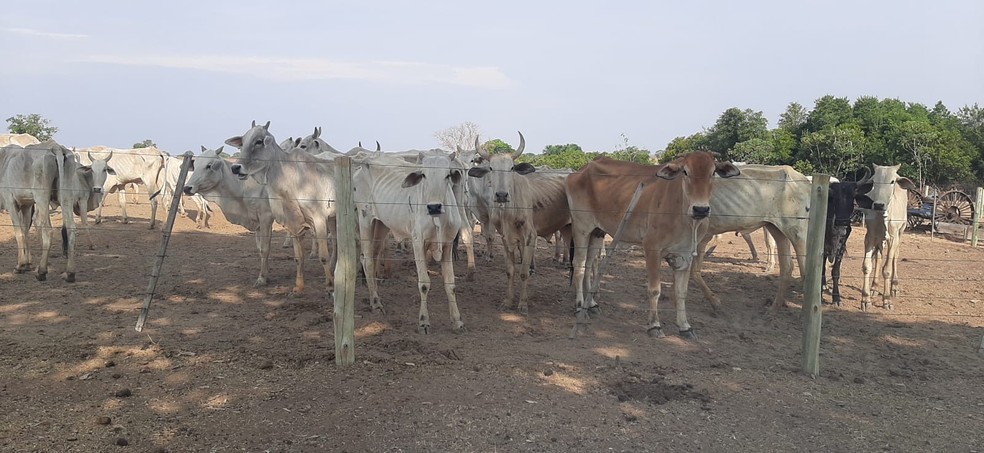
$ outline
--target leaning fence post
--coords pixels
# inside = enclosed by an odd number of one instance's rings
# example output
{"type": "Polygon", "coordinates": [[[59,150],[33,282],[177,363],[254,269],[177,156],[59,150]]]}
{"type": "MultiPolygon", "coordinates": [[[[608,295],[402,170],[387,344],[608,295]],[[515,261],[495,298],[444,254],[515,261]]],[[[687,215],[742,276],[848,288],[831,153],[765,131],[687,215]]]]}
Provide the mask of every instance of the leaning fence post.
{"type": "Polygon", "coordinates": [[[353,197],[351,157],[340,157],[335,160],[336,208],[336,252],[338,256],[335,271],[335,290],[333,320],[335,345],[335,361],[338,366],[351,365],[355,362],[354,341],[354,325],[355,285],[357,273],[356,226],[357,219],[353,197]]]}
{"type": "Polygon", "coordinates": [[[176,217],[177,211],[177,207],[180,202],[181,194],[179,190],[183,187],[193,156],[192,151],[186,151],[183,155],[183,159],[175,188],[175,193],[171,200],[171,205],[168,212],[168,216],[166,224],[162,232],[162,238],[159,251],[155,258],[157,258],[152,271],[144,303],[138,318],[135,328],[136,332],[141,332],[147,317],[152,299],[155,293],[164,259],[166,255],[166,251],[176,217]]]}
{"type": "Polygon", "coordinates": [[[974,208],[974,216],[971,227],[972,228],[971,245],[972,247],[976,247],[978,242],[978,233],[982,216],[982,208],[984,208],[984,187],[977,187],[976,192],[976,199],[974,208]]]}
{"type": "Polygon", "coordinates": [[[822,295],[821,291],[822,279],[823,253],[829,185],[829,175],[816,175],[812,175],[811,201],[809,207],[809,219],[807,241],[807,254],[805,263],[803,316],[804,328],[802,345],[803,367],[803,373],[815,378],[819,373],[819,351],[822,315],[822,295]]]}

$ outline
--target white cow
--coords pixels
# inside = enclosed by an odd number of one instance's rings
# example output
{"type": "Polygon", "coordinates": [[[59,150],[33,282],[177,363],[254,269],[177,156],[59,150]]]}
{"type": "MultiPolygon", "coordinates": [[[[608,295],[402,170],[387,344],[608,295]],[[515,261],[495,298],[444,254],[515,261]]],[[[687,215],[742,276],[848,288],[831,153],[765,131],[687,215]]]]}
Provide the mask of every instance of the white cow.
{"type": "Polygon", "coordinates": [[[112,158],[112,153],[102,159],[91,159],[91,164],[85,165],[80,162],[76,153],[63,149],[63,158],[58,158],[63,169],[62,174],[61,190],[65,192],[59,199],[61,200],[63,224],[62,229],[63,253],[68,259],[65,276],[66,281],[74,282],[76,270],[75,259],[78,227],[73,216],[77,215],[79,222],[89,241],[91,250],[95,247],[88,223],[88,212],[94,210],[101,204],[105,183],[109,176],[115,175],[115,171],[109,164],[112,158]],[[70,205],[73,209],[65,209],[65,205],[70,205]],[[71,211],[71,215],[64,212],[71,211]]]}
{"type": "Polygon", "coordinates": [[[453,157],[437,150],[421,154],[421,164],[415,164],[399,158],[385,157],[374,158],[358,163],[353,172],[354,196],[359,215],[360,242],[372,309],[382,310],[375,277],[376,261],[389,233],[393,233],[397,240],[411,239],[417,272],[420,301],[418,332],[430,333],[430,323],[427,305],[428,294],[431,287],[427,269],[428,257],[440,260],[453,330],[459,330],[463,327],[454,292],[455,285],[452,258],[452,242],[464,224],[463,212],[456,201],[456,187],[463,184],[463,168],[453,163],[453,157]]]}
{"type": "MultiPolygon", "coordinates": [[[[161,192],[161,196],[166,210],[171,206],[172,200],[176,193],[180,198],[181,190],[175,187],[180,173],[180,169],[183,161],[183,157],[179,158],[170,156],[165,156],[164,175],[163,179],[164,185],[161,192]]],[[[190,196],[197,206],[197,215],[195,219],[197,229],[209,228],[208,222],[208,218],[210,211],[207,200],[200,194],[190,196]]],[[[187,213],[184,206],[183,199],[179,198],[178,207],[179,214],[186,215],[187,213]]],[[[194,172],[189,170],[186,178],[190,178],[194,172]]],[[[203,145],[202,151],[208,151],[203,145]]]]}
{"type": "MultiPolygon", "coordinates": [[[[267,186],[260,184],[253,178],[242,180],[233,175],[230,163],[218,156],[223,147],[213,150],[209,150],[203,146],[203,152],[194,158],[195,171],[186,182],[182,192],[188,195],[200,195],[218,204],[222,213],[230,223],[242,226],[255,233],[256,244],[260,254],[260,273],[253,286],[262,286],[267,284],[269,275],[268,262],[274,220],[283,221],[283,210],[279,199],[268,197],[267,186]]],[[[303,280],[303,276],[298,276],[298,280],[303,280]]]]}
{"type": "MultiPolygon", "coordinates": [[[[116,175],[107,180],[105,193],[120,192],[119,200],[124,224],[129,222],[126,210],[126,195],[121,190],[126,184],[135,183],[143,185],[150,198],[151,216],[149,228],[154,229],[156,225],[156,218],[158,202],[157,197],[163,186],[163,171],[166,154],[153,146],[144,148],[128,149],[115,149],[102,146],[97,146],[80,150],[77,154],[81,162],[87,165],[91,163],[89,155],[101,158],[110,152],[114,153],[113,167],[116,171],[116,175]]],[[[96,215],[96,223],[102,223],[101,210],[106,201],[104,196],[96,215]]]]}
{"type": "Polygon", "coordinates": [[[502,153],[491,155],[480,147],[476,138],[476,151],[487,164],[470,168],[468,175],[474,178],[486,180],[479,188],[480,192],[479,201],[487,206],[489,223],[500,233],[504,246],[508,282],[505,297],[500,308],[507,309],[512,307],[518,260],[519,265],[520,293],[517,308],[522,313],[528,312],[528,281],[534,252],[536,237],[541,236],[546,237],[570,224],[570,214],[563,179],[548,177],[530,176],[536,169],[528,163],[516,163],[516,159],[521,156],[525,148],[525,139],[520,132],[520,145],[514,153],[502,153]]]}
{"type": "Polygon", "coordinates": [[[4,183],[0,186],[0,206],[9,210],[18,248],[17,273],[28,272],[31,267],[31,256],[26,242],[31,222],[32,211],[36,210],[42,239],[42,253],[36,274],[38,280],[46,280],[51,244],[51,227],[50,208],[53,203],[62,206],[63,227],[66,242],[63,246],[68,262],[63,278],[70,282],[75,282],[75,248],[76,228],[74,220],[74,213],[84,214],[101,197],[101,186],[95,185],[111,171],[105,164],[108,159],[97,161],[95,173],[92,167],[79,165],[71,151],[51,140],[22,147],[14,145],[0,148],[0,174],[4,183]]]}
{"type": "Polygon", "coordinates": [[[746,165],[740,166],[741,174],[731,178],[713,179],[714,187],[710,200],[712,214],[708,223],[707,235],[701,242],[691,270],[692,275],[705,297],[716,310],[721,304],[701,276],[701,270],[707,244],[714,234],[765,227],[775,239],[780,271],[780,282],[778,291],[772,305],[773,310],[784,305],[792,273],[792,258],[790,244],[794,250],[801,270],[804,266],[809,215],[808,212],[811,184],[808,178],[789,166],[746,165]]]}
{"type": "MultiPolygon", "coordinates": [[[[284,224],[290,234],[296,237],[311,229],[317,241],[319,259],[323,264],[328,292],[334,294],[334,271],[336,256],[330,249],[330,239],[335,235],[335,191],[333,162],[317,158],[305,152],[285,153],[268,130],[269,124],[258,126],[254,123],[245,134],[227,139],[226,144],[240,148],[239,163],[231,166],[232,173],[242,178],[253,178],[260,184],[267,185],[266,195],[272,202],[283,202],[284,224]]],[[[294,253],[298,271],[293,292],[298,293],[304,289],[303,272],[304,253],[302,241],[294,241],[294,253]]]]}
{"type": "Polygon", "coordinates": [[[870,308],[874,275],[872,271],[878,268],[878,260],[883,259],[881,272],[884,283],[882,294],[883,308],[892,309],[892,297],[896,296],[900,289],[897,263],[898,262],[902,233],[906,226],[907,218],[907,190],[916,190],[915,184],[907,178],[897,175],[900,165],[888,166],[873,165],[874,173],[858,183],[857,193],[866,193],[872,204],[869,209],[863,209],[866,229],[865,240],[865,251],[863,265],[862,310],[866,311],[870,308]]]}

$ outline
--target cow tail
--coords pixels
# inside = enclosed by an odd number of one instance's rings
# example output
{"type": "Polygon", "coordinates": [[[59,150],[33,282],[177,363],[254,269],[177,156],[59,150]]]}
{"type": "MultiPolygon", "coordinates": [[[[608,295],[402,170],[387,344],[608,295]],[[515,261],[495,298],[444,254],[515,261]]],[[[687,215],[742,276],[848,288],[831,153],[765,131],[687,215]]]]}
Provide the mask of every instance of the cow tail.
{"type": "MultiPolygon", "coordinates": [[[[155,193],[149,195],[149,199],[154,200],[162,191],[164,187],[160,180],[162,175],[162,174],[166,173],[166,159],[164,155],[160,154],[160,158],[162,166],[160,168],[155,179],[158,189],[155,193]]],[[[180,194],[177,195],[180,197],[180,194]]]]}
{"type": "Polygon", "coordinates": [[[65,190],[67,186],[65,172],[65,155],[63,150],[59,149],[55,153],[58,170],[58,199],[61,206],[63,219],[61,230],[62,246],[63,256],[68,256],[68,235],[64,220],[66,215],[70,215],[75,206],[67,206],[62,202],[67,198],[65,190]],[[69,211],[67,214],[66,209],[69,211]]]}

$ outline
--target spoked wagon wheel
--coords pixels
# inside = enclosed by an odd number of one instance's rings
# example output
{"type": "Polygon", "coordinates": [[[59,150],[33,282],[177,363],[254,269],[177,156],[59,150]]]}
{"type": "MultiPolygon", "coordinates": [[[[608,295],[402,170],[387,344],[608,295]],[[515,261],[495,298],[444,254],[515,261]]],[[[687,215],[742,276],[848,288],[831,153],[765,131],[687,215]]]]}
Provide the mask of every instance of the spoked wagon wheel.
{"type": "Polygon", "coordinates": [[[971,199],[967,194],[956,190],[952,190],[942,194],[937,200],[934,221],[963,225],[969,225],[973,222],[975,208],[971,199]]]}
{"type": "MultiPolygon", "coordinates": [[[[907,190],[907,210],[921,210],[924,202],[922,197],[917,190],[907,190]]],[[[907,217],[907,223],[908,229],[914,229],[923,224],[926,219],[917,215],[908,214],[907,217]]]]}

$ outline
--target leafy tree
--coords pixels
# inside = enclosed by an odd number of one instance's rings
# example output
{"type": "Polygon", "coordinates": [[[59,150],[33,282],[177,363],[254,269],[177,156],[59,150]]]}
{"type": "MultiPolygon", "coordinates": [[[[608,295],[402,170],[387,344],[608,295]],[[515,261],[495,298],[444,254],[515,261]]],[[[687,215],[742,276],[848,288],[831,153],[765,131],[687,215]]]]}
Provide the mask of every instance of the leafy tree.
{"type": "Polygon", "coordinates": [[[611,153],[610,157],[614,159],[632,162],[642,164],[650,164],[652,159],[650,152],[648,150],[639,148],[633,145],[630,145],[627,136],[623,133],[621,136],[623,143],[616,146],[616,149],[611,153]]]}
{"type": "Polygon", "coordinates": [[[515,152],[512,146],[500,139],[493,139],[486,142],[481,147],[491,154],[510,153],[515,152]]]}
{"type": "Polygon", "coordinates": [[[133,149],[141,148],[156,147],[157,145],[150,139],[146,139],[141,142],[135,143],[134,143],[132,147],[133,149]]]}
{"type": "Polygon", "coordinates": [[[657,158],[659,163],[666,163],[671,161],[677,157],[686,153],[698,150],[708,150],[708,141],[706,136],[703,132],[699,132],[687,137],[677,137],[672,140],[662,152],[657,153],[657,158]]]}
{"type": "Polygon", "coordinates": [[[471,122],[465,122],[459,125],[448,128],[434,133],[434,136],[444,148],[453,151],[460,147],[464,150],[472,150],[479,135],[479,126],[471,122]]]}
{"type": "Polygon", "coordinates": [[[546,165],[552,168],[560,169],[567,168],[575,170],[579,169],[588,163],[595,156],[584,152],[580,146],[576,144],[567,144],[565,145],[547,145],[544,150],[538,161],[534,162],[531,158],[529,162],[535,165],[546,165]]]}
{"type": "Polygon", "coordinates": [[[29,134],[41,141],[49,140],[58,132],[58,128],[50,124],[50,121],[37,113],[27,115],[21,114],[6,119],[8,126],[8,131],[14,134],[29,134]]]}
{"type": "Polygon", "coordinates": [[[864,134],[857,125],[848,124],[844,125],[827,127],[820,131],[807,133],[803,136],[800,148],[799,161],[808,162],[815,172],[841,177],[864,165],[866,142],[864,134]]]}
{"type": "Polygon", "coordinates": [[[728,109],[719,117],[717,121],[706,133],[708,148],[712,151],[719,153],[723,159],[729,159],[732,151],[737,143],[757,138],[766,138],[768,132],[767,121],[761,111],[756,112],[750,109],[743,110],[733,107],[728,109]]]}
{"type": "Polygon", "coordinates": [[[784,113],[781,114],[778,121],[778,128],[788,131],[797,136],[806,122],[808,117],[808,113],[804,107],[800,104],[792,101],[787,107],[784,113]]]}
{"type": "Polygon", "coordinates": [[[731,154],[731,158],[736,161],[744,162],[754,164],[773,164],[775,161],[775,149],[773,141],[763,138],[753,138],[736,144],[731,154]]]}
{"type": "Polygon", "coordinates": [[[814,109],[808,114],[806,122],[804,124],[804,132],[817,132],[829,127],[834,127],[853,122],[853,113],[851,105],[847,98],[837,98],[827,94],[816,101],[814,109]]]}

